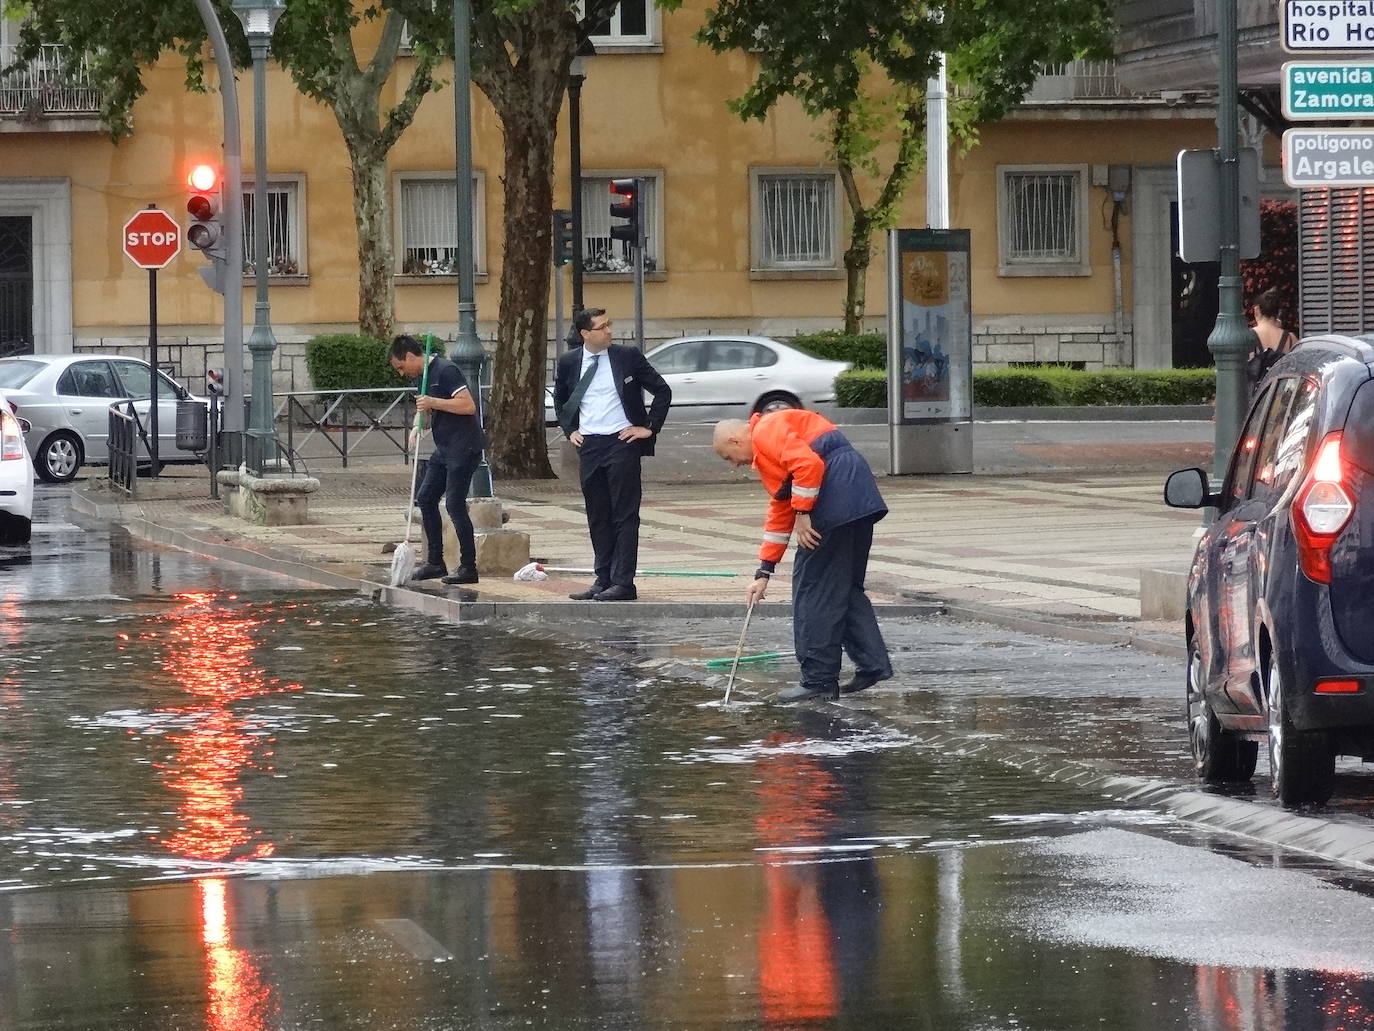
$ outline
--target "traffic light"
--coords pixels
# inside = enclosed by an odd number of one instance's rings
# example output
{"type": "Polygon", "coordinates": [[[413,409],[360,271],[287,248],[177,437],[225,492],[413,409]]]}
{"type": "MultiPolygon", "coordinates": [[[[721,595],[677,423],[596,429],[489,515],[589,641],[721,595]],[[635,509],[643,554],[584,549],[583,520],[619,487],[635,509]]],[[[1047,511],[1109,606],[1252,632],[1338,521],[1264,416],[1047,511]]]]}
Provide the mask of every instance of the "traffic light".
{"type": "Polygon", "coordinates": [[[573,219],[571,211],[560,209],[553,211],[553,233],[554,237],[553,258],[553,264],[558,267],[568,264],[573,260],[575,249],[573,219]]]}
{"type": "Polygon", "coordinates": [[[226,389],[224,381],[224,369],[207,369],[206,376],[206,388],[208,393],[213,396],[224,396],[226,389]]]}
{"type": "Polygon", "coordinates": [[[612,223],[610,230],[610,238],[625,242],[637,249],[640,245],[640,211],[639,204],[641,189],[641,180],[634,178],[624,178],[610,180],[610,192],[613,196],[610,206],[610,214],[612,218],[625,220],[625,224],[619,225],[612,223]]]}
{"type": "Polygon", "coordinates": [[[223,201],[223,188],[219,170],[212,165],[196,165],[189,174],[187,181],[191,191],[186,210],[191,218],[185,235],[190,247],[201,252],[213,263],[213,267],[201,269],[202,278],[216,291],[223,293],[222,276],[226,258],[224,242],[223,201]]]}

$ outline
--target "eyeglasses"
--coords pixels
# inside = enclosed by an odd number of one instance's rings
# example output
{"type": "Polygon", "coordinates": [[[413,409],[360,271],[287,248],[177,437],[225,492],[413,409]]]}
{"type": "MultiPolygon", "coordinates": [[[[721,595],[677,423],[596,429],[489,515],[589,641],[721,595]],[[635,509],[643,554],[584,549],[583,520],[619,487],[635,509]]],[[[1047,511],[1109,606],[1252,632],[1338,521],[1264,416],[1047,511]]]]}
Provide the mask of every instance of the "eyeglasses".
{"type": "Polygon", "coordinates": [[[610,320],[608,320],[600,325],[596,325],[589,327],[589,331],[595,332],[610,331],[614,323],[610,320]]]}

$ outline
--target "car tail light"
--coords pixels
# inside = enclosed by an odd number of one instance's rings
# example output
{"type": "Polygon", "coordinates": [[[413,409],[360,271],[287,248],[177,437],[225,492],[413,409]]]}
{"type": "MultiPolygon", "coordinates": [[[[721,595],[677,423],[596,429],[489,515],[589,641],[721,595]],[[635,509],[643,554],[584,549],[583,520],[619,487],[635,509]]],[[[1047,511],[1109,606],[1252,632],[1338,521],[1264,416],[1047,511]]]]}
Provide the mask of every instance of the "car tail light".
{"type": "Polygon", "coordinates": [[[1345,694],[1360,693],[1362,684],[1359,680],[1351,679],[1327,679],[1317,681],[1314,687],[1315,693],[1328,694],[1345,694]]]}
{"type": "Polygon", "coordinates": [[[24,444],[23,437],[19,423],[12,413],[0,410],[0,461],[7,460],[22,460],[24,452],[24,444]]]}
{"type": "Polygon", "coordinates": [[[1354,513],[1354,503],[1346,488],[1346,468],[1340,452],[1342,434],[1335,432],[1324,438],[1319,446],[1316,458],[1293,503],[1291,518],[1297,544],[1300,567],[1305,575],[1314,582],[1328,584],[1332,581],[1330,550],[1354,513]]]}

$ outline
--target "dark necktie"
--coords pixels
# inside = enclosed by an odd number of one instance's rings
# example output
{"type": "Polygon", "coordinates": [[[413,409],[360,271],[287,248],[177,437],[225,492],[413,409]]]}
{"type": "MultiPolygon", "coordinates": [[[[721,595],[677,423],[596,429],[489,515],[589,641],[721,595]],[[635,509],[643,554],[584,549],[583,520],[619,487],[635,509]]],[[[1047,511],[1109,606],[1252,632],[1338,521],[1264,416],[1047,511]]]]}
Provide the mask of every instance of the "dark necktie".
{"type": "Polygon", "coordinates": [[[601,353],[592,355],[590,363],[573,390],[563,409],[563,424],[566,431],[570,434],[578,428],[580,402],[589,388],[597,370],[601,353]]]}

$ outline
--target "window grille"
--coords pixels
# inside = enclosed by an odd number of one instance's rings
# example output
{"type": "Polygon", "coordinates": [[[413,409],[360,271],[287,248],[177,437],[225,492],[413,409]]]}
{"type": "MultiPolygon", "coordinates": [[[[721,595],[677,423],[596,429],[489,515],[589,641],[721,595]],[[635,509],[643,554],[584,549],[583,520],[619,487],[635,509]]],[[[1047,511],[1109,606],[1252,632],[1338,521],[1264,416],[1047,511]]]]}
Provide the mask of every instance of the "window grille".
{"type": "Polygon", "coordinates": [[[1007,262],[1058,263],[1075,264],[1080,261],[1079,174],[1072,172],[1005,172],[1004,185],[1006,202],[1005,249],[1007,262]]]}
{"type": "MultiPolygon", "coordinates": [[[[582,204],[583,272],[633,272],[633,252],[628,242],[610,239],[610,229],[613,221],[609,212],[612,196],[609,191],[610,180],[627,176],[585,177],[581,180],[582,204]]],[[[645,250],[645,271],[660,269],[661,230],[659,225],[658,178],[641,176],[644,184],[639,203],[640,216],[644,221],[646,239],[645,250]]],[[[625,224],[617,219],[616,224],[625,224]]]]}
{"type": "MultiPolygon", "coordinates": [[[[405,275],[433,275],[458,274],[456,178],[403,179],[400,186],[401,272],[405,275]]],[[[477,270],[481,268],[479,242],[481,237],[480,220],[476,215],[481,207],[478,175],[473,176],[474,209],[473,232],[473,253],[477,270]]]]}
{"type": "Polygon", "coordinates": [[[833,176],[764,175],[759,177],[757,199],[760,222],[760,263],[763,268],[796,268],[833,267],[835,263],[835,190],[833,176]]]}
{"type": "MultiPolygon", "coordinates": [[[[267,219],[268,275],[304,275],[299,242],[297,188],[295,183],[269,183],[267,187],[267,219]]],[[[255,275],[255,196],[251,184],[245,184],[243,196],[243,250],[244,270],[247,275],[255,275]]]]}
{"type": "MultiPolygon", "coordinates": [[[[611,14],[598,23],[589,27],[589,36],[594,44],[647,44],[656,42],[653,20],[653,0],[623,0],[611,14]]],[[[582,7],[579,3],[578,8],[579,17],[583,15],[582,7]]]]}

